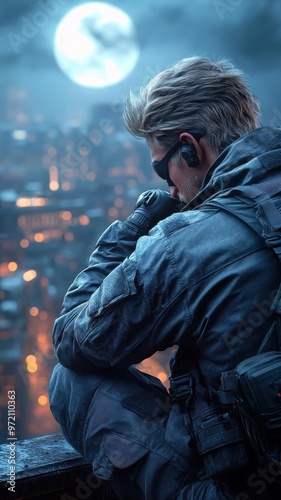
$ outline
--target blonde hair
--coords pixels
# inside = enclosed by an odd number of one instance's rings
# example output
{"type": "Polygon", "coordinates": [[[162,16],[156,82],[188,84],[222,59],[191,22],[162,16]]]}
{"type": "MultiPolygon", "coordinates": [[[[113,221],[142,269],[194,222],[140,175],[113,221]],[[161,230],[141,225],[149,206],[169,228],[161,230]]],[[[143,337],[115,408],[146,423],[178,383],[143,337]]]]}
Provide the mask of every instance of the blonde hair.
{"type": "Polygon", "coordinates": [[[250,90],[243,72],[235,68],[231,62],[225,59],[215,62],[203,57],[196,56],[182,59],[152,78],[146,86],[142,88],[137,96],[130,92],[124,113],[125,125],[129,132],[135,136],[154,139],[160,147],[169,148],[178,138],[182,132],[195,127],[206,128],[206,133],[205,137],[210,147],[218,154],[226,147],[242,135],[260,126],[260,110],[257,98],[250,90]]]}

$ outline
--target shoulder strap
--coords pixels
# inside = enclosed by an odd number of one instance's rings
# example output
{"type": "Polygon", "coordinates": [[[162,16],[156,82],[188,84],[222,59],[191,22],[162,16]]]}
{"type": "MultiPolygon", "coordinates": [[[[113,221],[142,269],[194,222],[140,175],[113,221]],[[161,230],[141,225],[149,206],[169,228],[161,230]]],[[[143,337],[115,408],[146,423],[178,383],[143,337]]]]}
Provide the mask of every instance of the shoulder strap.
{"type": "MultiPolygon", "coordinates": [[[[245,223],[260,236],[274,253],[278,259],[281,267],[281,179],[280,174],[269,181],[249,186],[241,186],[224,193],[209,201],[205,202],[204,206],[214,206],[219,207],[237,217],[245,223]],[[279,203],[280,205],[280,213],[272,197],[280,195],[279,203]],[[253,217],[253,209],[254,207],[256,217],[253,217]]],[[[276,323],[273,328],[268,331],[260,348],[259,353],[268,349],[272,342],[272,336],[273,332],[277,333],[279,346],[281,349],[281,282],[272,307],[276,314],[276,323]]]]}
{"type": "Polygon", "coordinates": [[[279,240],[281,246],[281,235],[279,232],[281,229],[281,214],[278,210],[272,198],[274,196],[281,193],[281,178],[268,182],[235,188],[225,192],[209,201],[204,202],[204,206],[217,206],[231,213],[241,219],[248,225],[260,236],[261,236],[277,255],[281,263],[281,249],[273,241],[273,237],[279,240]],[[256,216],[253,220],[252,211],[246,211],[247,205],[255,209],[256,216]]]}
{"type": "MultiPolygon", "coordinates": [[[[261,237],[277,257],[281,265],[281,214],[273,201],[273,197],[279,194],[281,199],[281,179],[280,174],[270,181],[248,186],[242,186],[225,192],[210,200],[205,202],[203,206],[214,206],[226,211],[237,217],[245,223],[261,237]],[[256,217],[253,217],[253,209],[254,207],[256,217]]],[[[229,405],[237,402],[233,391],[237,388],[237,381],[235,370],[222,373],[221,380],[221,390],[214,390],[212,388],[209,392],[210,399],[217,404],[229,405]]],[[[259,347],[258,354],[276,348],[276,337],[281,350],[281,283],[272,308],[276,313],[276,320],[266,334],[263,341],[259,347]]]]}
{"type": "Polygon", "coordinates": [[[271,327],[270,327],[261,344],[257,353],[258,354],[264,353],[262,352],[265,351],[267,352],[271,350],[274,350],[276,344],[273,344],[273,345],[272,349],[271,346],[270,342],[272,341],[273,333],[277,333],[275,331],[276,325],[274,322],[271,327]]]}

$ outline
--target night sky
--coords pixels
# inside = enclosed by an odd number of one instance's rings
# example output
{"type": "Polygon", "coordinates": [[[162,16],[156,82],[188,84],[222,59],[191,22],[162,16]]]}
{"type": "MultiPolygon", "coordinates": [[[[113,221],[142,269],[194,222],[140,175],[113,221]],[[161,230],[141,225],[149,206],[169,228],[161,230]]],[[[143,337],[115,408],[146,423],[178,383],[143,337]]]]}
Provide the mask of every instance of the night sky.
{"type": "Polygon", "coordinates": [[[281,58],[281,0],[143,0],[139,1],[123,0],[109,2],[125,11],[134,22],[141,53],[137,64],[133,71],[121,82],[105,88],[89,88],[80,86],[70,80],[58,67],[53,52],[53,38],[58,23],[69,10],[85,1],[77,0],[2,0],[0,8],[0,97],[0,122],[8,119],[7,104],[13,88],[23,91],[26,95],[24,112],[30,115],[42,114],[45,119],[60,123],[66,120],[87,121],[89,111],[95,104],[104,103],[114,106],[119,102],[124,100],[130,89],[135,90],[157,72],[179,59],[193,55],[202,55],[215,59],[226,57],[230,59],[248,75],[251,86],[261,102],[264,124],[281,125],[281,96],[280,92],[281,58]],[[55,4],[43,27],[35,28],[32,36],[19,44],[16,52],[11,41],[12,37],[23,35],[23,27],[27,19],[32,25],[34,19],[38,19],[38,14],[48,2],[55,4]]]}

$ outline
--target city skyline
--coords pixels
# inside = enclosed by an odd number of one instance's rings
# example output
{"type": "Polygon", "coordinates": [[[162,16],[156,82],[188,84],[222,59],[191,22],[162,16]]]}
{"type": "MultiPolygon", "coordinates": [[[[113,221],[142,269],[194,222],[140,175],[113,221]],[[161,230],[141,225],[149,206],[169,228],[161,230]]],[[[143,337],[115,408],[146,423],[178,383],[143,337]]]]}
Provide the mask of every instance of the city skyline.
{"type": "MultiPolygon", "coordinates": [[[[148,154],[143,143],[135,140],[121,128],[113,113],[110,120],[110,109],[99,107],[94,110],[88,129],[72,128],[62,129],[27,121],[22,129],[8,123],[0,127],[0,169],[3,179],[0,192],[1,223],[0,228],[1,250],[0,279],[0,442],[5,440],[5,429],[6,394],[10,387],[16,388],[17,398],[17,435],[19,439],[56,432],[60,429],[50,413],[48,402],[48,381],[56,360],[53,350],[51,335],[54,321],[60,311],[64,294],[78,272],[84,268],[99,236],[108,225],[118,218],[124,220],[131,212],[139,192],[160,184],[148,162],[148,154]],[[97,126],[105,112],[109,116],[101,131],[97,126]]],[[[153,359],[140,366],[167,380],[163,362],[153,359]]]]}

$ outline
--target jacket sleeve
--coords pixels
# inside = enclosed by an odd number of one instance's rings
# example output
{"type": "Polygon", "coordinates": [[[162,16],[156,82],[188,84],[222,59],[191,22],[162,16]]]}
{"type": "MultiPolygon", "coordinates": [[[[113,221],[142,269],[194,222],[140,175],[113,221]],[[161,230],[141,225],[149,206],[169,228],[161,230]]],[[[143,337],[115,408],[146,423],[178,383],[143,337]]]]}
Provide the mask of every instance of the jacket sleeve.
{"type": "Polygon", "coordinates": [[[120,221],[116,221],[108,227],[97,242],[94,250],[90,257],[88,267],[78,275],[68,290],[64,298],[61,313],[55,322],[53,332],[53,341],[56,354],[59,360],[64,366],[88,370],[91,366],[79,348],[75,350],[76,344],[72,344],[73,326],[78,314],[85,309],[91,296],[99,287],[107,275],[116,267],[129,255],[134,251],[138,238],[143,235],[120,221]],[[75,349],[70,352],[71,344],[75,349]],[[73,357],[74,361],[70,361],[73,357]]]}
{"type": "Polygon", "coordinates": [[[182,337],[190,318],[185,301],[181,300],[182,288],[181,277],[177,275],[176,266],[173,262],[173,253],[170,249],[166,239],[156,227],[148,236],[144,236],[133,244],[122,241],[123,250],[122,255],[114,249],[112,228],[106,237],[110,239],[112,245],[105,245],[103,253],[101,241],[91,257],[89,267],[78,276],[66,295],[62,315],[56,322],[54,333],[55,350],[60,363],[71,369],[90,371],[94,369],[111,367],[126,368],[143,360],[157,351],[176,344],[178,339],[182,337]],[[135,251],[125,257],[129,252],[136,245],[135,251]]]}

